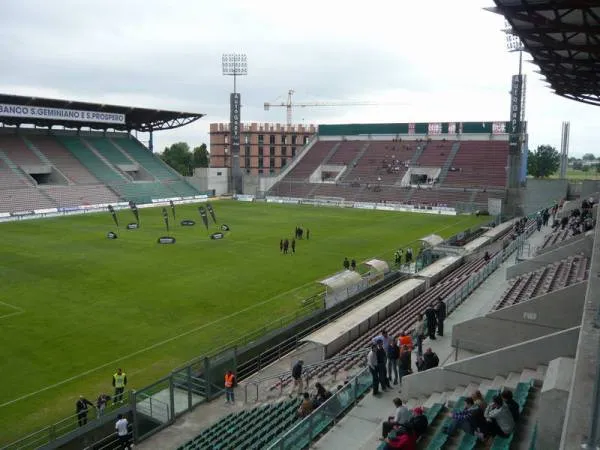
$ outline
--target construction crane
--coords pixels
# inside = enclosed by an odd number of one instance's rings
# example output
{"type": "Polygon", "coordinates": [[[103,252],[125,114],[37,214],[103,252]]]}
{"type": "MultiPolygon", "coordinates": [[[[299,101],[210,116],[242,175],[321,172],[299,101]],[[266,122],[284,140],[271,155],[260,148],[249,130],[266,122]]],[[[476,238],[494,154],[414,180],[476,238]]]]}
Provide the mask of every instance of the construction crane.
{"type": "Polygon", "coordinates": [[[292,124],[292,107],[315,107],[326,106],[330,107],[347,106],[363,106],[386,105],[402,104],[400,103],[387,103],[363,101],[341,102],[308,102],[292,103],[292,95],[296,92],[292,89],[288,90],[287,102],[275,103],[264,102],[264,110],[268,111],[273,107],[286,107],[287,126],[292,124]]]}

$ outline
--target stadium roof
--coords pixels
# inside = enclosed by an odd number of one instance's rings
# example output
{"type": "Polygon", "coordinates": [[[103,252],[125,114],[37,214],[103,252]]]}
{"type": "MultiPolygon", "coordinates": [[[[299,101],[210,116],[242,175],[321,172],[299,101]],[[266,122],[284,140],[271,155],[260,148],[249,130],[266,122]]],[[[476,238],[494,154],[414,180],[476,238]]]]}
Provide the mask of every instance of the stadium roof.
{"type": "Polygon", "coordinates": [[[557,95],[589,104],[600,105],[600,2],[595,0],[495,0],[496,8],[489,8],[494,12],[502,14],[510,24],[514,34],[520,38],[525,48],[531,55],[535,64],[539,66],[540,71],[557,95]]]}
{"type": "Polygon", "coordinates": [[[204,114],[114,105],[14,95],[0,94],[0,123],[7,125],[31,125],[42,127],[63,126],[69,128],[88,128],[101,130],[112,129],[122,131],[153,131],[177,128],[193,122],[201,118],[204,114]]]}

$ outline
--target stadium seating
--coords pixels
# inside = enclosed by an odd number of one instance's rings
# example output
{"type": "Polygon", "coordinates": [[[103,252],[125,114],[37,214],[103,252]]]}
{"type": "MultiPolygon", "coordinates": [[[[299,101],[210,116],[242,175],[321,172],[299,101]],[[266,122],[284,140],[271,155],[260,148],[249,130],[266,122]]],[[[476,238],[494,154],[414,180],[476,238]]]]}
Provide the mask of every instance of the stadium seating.
{"type": "Polygon", "coordinates": [[[278,438],[281,434],[292,426],[297,420],[297,410],[300,403],[299,398],[282,402],[264,405],[253,409],[233,413],[221,418],[217,423],[206,429],[195,438],[178,448],[178,450],[227,449],[260,449],[267,448],[269,444],[278,438]]]}
{"type": "Polygon", "coordinates": [[[183,196],[181,197],[198,195],[199,192],[187,182],[182,180],[175,181],[165,182],[165,185],[171,190],[175,196],[183,196]]]}
{"type": "Polygon", "coordinates": [[[33,166],[43,164],[43,161],[29,149],[21,137],[16,135],[0,135],[0,151],[3,151],[6,156],[9,157],[12,162],[19,166],[33,166]]]}
{"type": "Polygon", "coordinates": [[[36,188],[31,187],[31,188],[7,189],[0,189],[0,212],[12,212],[31,211],[37,209],[49,208],[56,207],[56,205],[51,199],[46,196],[44,192],[36,188]]]}
{"type": "Polygon", "coordinates": [[[96,184],[100,181],[92,175],[62,144],[53,136],[45,135],[29,135],[26,139],[43,153],[48,159],[61,173],[67,177],[70,182],[78,184],[96,184]]]}
{"type": "Polygon", "coordinates": [[[319,141],[313,145],[303,157],[298,162],[294,168],[284,177],[284,181],[292,180],[307,181],[308,177],[316,170],[326,157],[339,143],[338,141],[319,141]]]}
{"type": "Polygon", "coordinates": [[[506,183],[506,169],[508,162],[508,143],[505,141],[462,141],[458,152],[455,157],[451,167],[455,169],[449,171],[445,180],[445,185],[449,185],[471,187],[491,187],[504,188],[506,183]]]}
{"type": "Polygon", "coordinates": [[[133,182],[135,183],[119,184],[111,184],[110,187],[119,193],[120,197],[127,201],[133,201],[137,203],[149,203],[153,199],[167,198],[176,196],[176,194],[166,185],[159,182],[133,182]]]}
{"type": "Polygon", "coordinates": [[[505,291],[502,296],[493,309],[498,309],[516,304],[523,301],[563,288],[575,283],[588,279],[589,275],[589,271],[590,259],[582,255],[576,255],[546,266],[533,272],[528,273],[515,278],[509,281],[509,286],[505,291]]]}
{"type": "Polygon", "coordinates": [[[109,139],[102,137],[85,137],[84,140],[102,154],[103,157],[113,164],[132,164],[132,161],[128,158],[116,147],[113,144],[109,139]]]}
{"type": "Polygon", "coordinates": [[[126,181],[125,178],[110,167],[103,161],[89,148],[84,143],[79,136],[58,136],[58,140],[97,178],[106,184],[117,183],[122,183],[126,181]]]}
{"type": "Polygon", "coordinates": [[[412,189],[412,194],[409,201],[412,204],[419,205],[442,206],[447,206],[454,205],[458,203],[465,203],[469,202],[473,193],[468,191],[454,190],[444,190],[437,188],[431,189],[412,189]]]}
{"type": "Polygon", "coordinates": [[[83,205],[87,205],[109,203],[114,203],[119,201],[117,194],[104,185],[71,185],[69,186],[46,186],[39,188],[42,190],[61,207],[74,207],[83,205]]]}
{"type": "Polygon", "coordinates": [[[361,151],[363,146],[363,143],[359,141],[343,141],[340,145],[335,152],[327,162],[328,164],[337,165],[347,165],[351,163],[361,151]]]}
{"type": "Polygon", "coordinates": [[[22,187],[31,185],[23,177],[19,175],[15,172],[0,158],[0,189],[6,188],[17,187],[22,187]]]}
{"type": "Polygon", "coordinates": [[[427,167],[442,167],[447,160],[451,151],[454,142],[450,141],[430,141],[425,147],[416,162],[416,166],[427,167]]]}
{"type": "Polygon", "coordinates": [[[116,137],[111,139],[111,142],[119,147],[128,154],[130,158],[136,161],[148,172],[159,180],[163,181],[168,180],[178,180],[180,177],[176,172],[164,163],[156,156],[149,151],[149,150],[136,140],[132,138],[118,138],[116,137]]]}

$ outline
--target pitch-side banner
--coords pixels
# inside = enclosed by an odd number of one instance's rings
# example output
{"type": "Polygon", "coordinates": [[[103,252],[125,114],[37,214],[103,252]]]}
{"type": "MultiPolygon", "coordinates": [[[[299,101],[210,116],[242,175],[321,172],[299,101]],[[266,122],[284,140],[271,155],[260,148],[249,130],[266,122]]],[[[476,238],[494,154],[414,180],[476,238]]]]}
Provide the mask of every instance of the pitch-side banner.
{"type": "Polygon", "coordinates": [[[104,112],[69,109],[55,108],[36,106],[18,105],[6,104],[0,103],[0,116],[9,117],[54,120],[66,120],[80,122],[88,122],[121,124],[125,124],[125,114],[109,112],[104,112]]]}

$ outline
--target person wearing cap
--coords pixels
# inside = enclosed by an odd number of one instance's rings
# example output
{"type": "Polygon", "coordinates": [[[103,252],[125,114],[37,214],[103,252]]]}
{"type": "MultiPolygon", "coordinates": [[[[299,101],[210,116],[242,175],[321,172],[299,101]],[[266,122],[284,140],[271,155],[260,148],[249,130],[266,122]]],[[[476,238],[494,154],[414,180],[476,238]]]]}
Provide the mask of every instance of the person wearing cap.
{"type": "Polygon", "coordinates": [[[82,395],[80,395],[76,403],[76,411],[78,419],[78,423],[80,427],[87,424],[88,406],[94,407],[93,403],[88,400],[82,395]]]}
{"type": "Polygon", "coordinates": [[[424,414],[424,409],[420,406],[414,408],[412,412],[413,416],[408,423],[409,427],[413,430],[415,434],[417,439],[423,435],[427,432],[428,422],[427,418],[424,414]]]}
{"type": "Polygon", "coordinates": [[[302,376],[304,360],[298,360],[294,366],[293,365],[291,376],[292,374],[293,382],[292,390],[290,396],[294,394],[295,392],[299,395],[303,393],[303,383],[302,376]]]}

